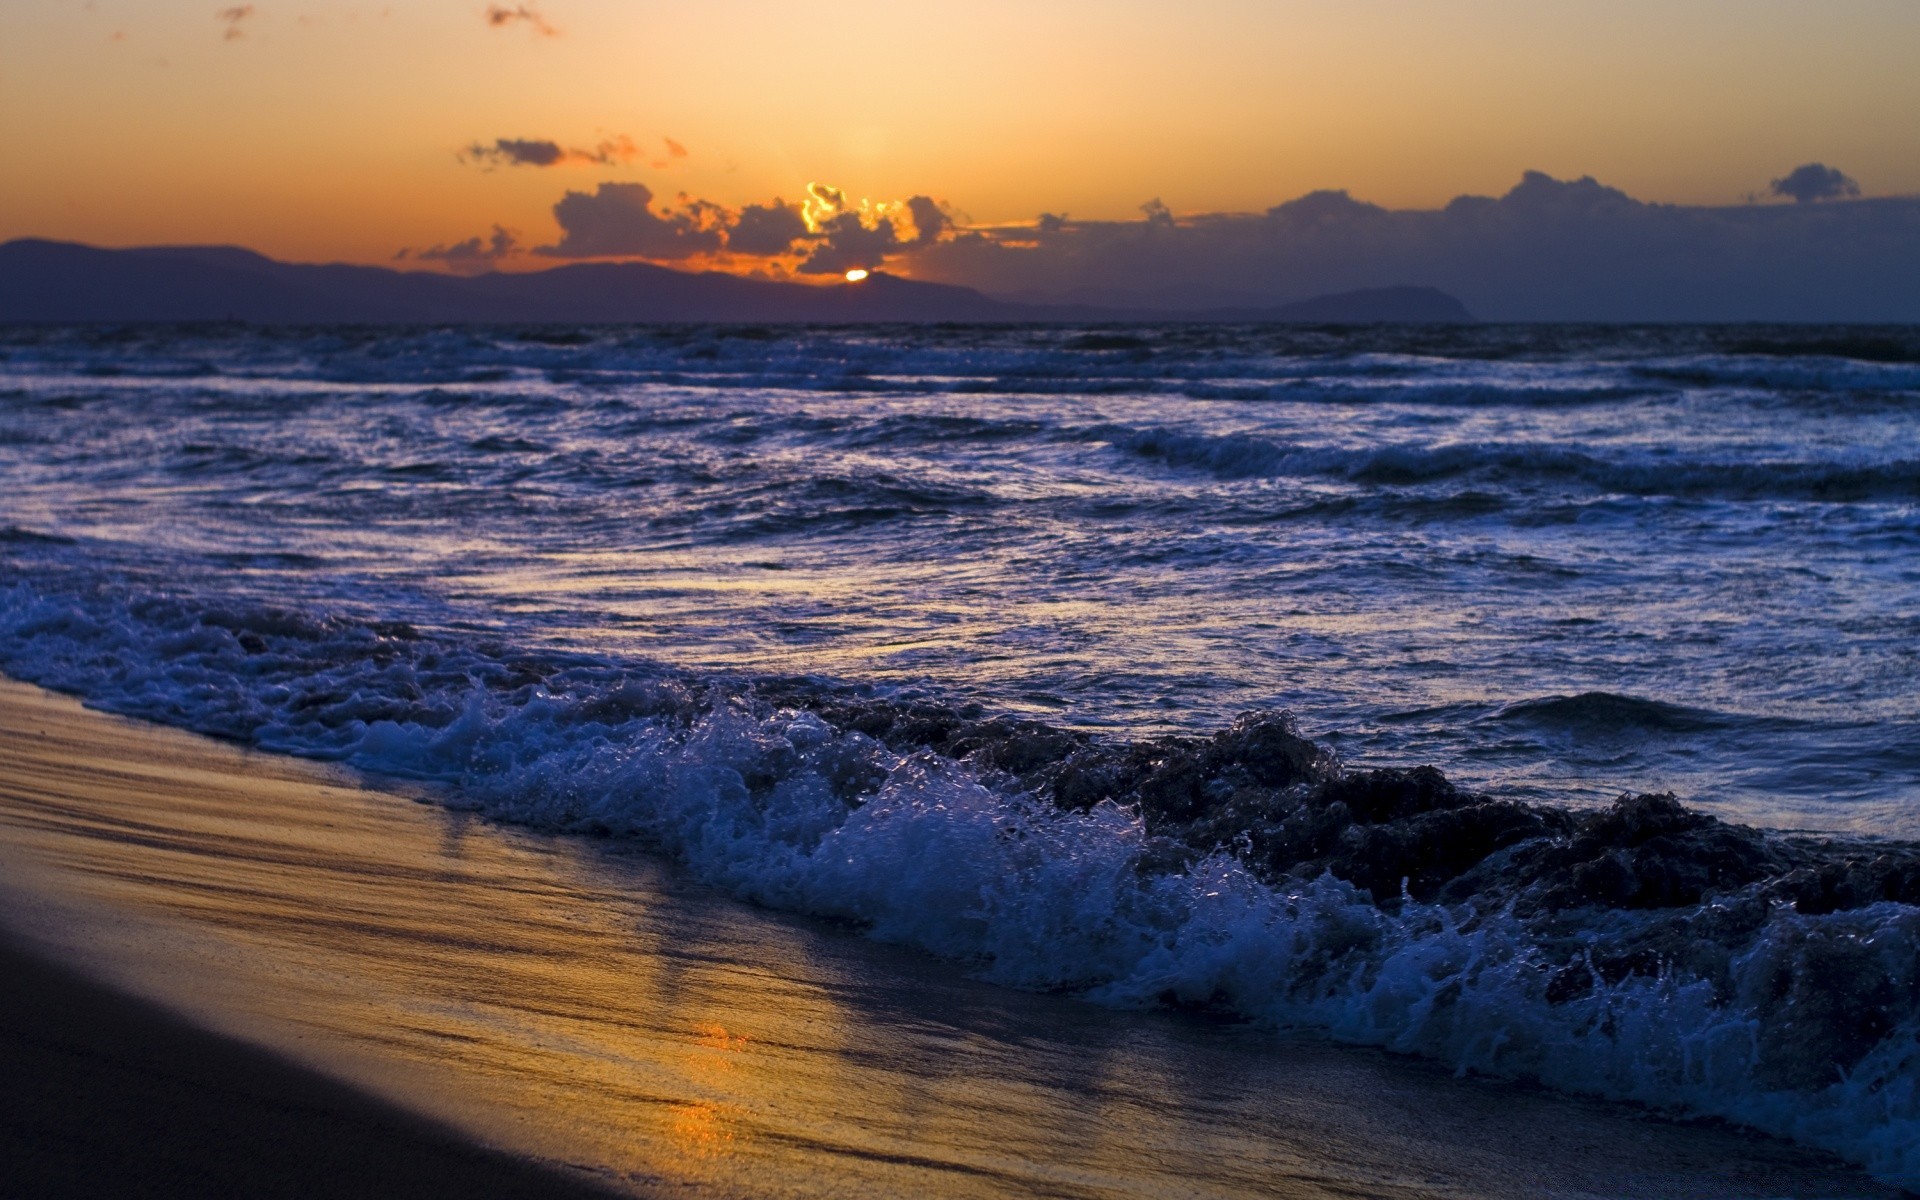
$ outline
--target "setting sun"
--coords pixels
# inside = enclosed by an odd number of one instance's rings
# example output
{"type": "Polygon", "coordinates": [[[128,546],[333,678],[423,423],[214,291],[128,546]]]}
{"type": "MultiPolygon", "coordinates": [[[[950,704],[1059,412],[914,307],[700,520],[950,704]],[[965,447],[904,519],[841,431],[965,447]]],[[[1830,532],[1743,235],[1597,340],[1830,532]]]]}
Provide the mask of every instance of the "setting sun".
{"type": "Polygon", "coordinates": [[[869,270],[856,268],[845,271],[845,278],[848,283],[858,283],[869,277],[869,270]]]}

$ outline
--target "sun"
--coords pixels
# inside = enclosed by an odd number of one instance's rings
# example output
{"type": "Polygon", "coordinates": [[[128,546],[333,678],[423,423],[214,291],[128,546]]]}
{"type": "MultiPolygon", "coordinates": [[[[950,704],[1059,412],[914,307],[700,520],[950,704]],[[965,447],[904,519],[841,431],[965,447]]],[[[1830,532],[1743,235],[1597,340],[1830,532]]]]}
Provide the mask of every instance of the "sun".
{"type": "Polygon", "coordinates": [[[869,277],[869,270],[856,268],[845,271],[845,278],[848,283],[857,283],[869,277]]]}

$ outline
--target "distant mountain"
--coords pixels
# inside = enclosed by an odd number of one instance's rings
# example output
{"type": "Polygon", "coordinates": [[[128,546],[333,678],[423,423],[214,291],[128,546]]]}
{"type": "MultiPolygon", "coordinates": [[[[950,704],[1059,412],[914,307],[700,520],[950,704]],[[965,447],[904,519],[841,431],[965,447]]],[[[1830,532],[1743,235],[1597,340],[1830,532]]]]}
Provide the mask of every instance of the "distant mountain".
{"type": "Polygon", "coordinates": [[[162,247],[113,250],[42,240],[0,243],[0,323],[235,321],[264,324],[392,323],[742,323],[1003,322],[1137,320],[1291,321],[1324,323],[1447,322],[1472,320],[1457,300],[1428,288],[1392,288],[1323,297],[1277,308],[1198,314],[1045,307],[998,301],[968,288],[909,280],[879,272],[858,283],[815,285],[680,271],[644,263],[585,263],[520,274],[493,273],[466,277],[361,266],[288,264],[234,247],[162,247]]]}
{"type": "Polygon", "coordinates": [[[242,321],[256,323],[541,323],[987,321],[1031,319],[1027,309],[991,300],[969,289],[911,281],[878,273],[857,285],[810,286],[716,273],[688,273],[642,263],[580,263],[537,272],[462,277],[361,266],[287,264],[236,247],[195,247],[106,250],[68,243],[26,240],[0,244],[0,322],[242,321]]]}

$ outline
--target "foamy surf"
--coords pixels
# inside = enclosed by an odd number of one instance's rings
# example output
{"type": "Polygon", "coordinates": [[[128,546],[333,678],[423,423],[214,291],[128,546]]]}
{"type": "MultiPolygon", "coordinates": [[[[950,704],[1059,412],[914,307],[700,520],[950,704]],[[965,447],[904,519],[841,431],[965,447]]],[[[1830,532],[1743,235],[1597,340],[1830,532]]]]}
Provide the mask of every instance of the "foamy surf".
{"type": "MultiPolygon", "coordinates": [[[[1634,1109],[1448,1075],[1425,1062],[1172,1014],[1122,1011],[978,982],[939,960],[847,935],[844,928],[733,901],[625,841],[555,837],[481,821],[354,785],[341,771],[98,713],[26,685],[0,682],[0,925],[58,957],[224,1031],[451,1125],[475,1139],[644,1195],[923,1196],[952,1200],[1057,1195],[1099,1200],[1172,1195],[1299,1200],[1588,1200],[1629,1195],[1714,1200],[1865,1200],[1894,1194],[1822,1153],[1710,1123],[1651,1122],[1634,1109]]],[[[366,1165],[375,1191],[397,1163],[384,1153],[366,1165]]],[[[299,1160],[299,1148],[263,1147],[267,1167],[299,1160]]],[[[152,1162],[128,1164],[133,1182],[151,1177],[152,1162]]]]}
{"type": "Polygon", "coordinates": [[[682,862],[698,879],[759,903],[854,922],[872,936],[964,962],[986,980],[1123,1007],[1190,1006],[1430,1058],[1455,1068],[1742,1124],[1834,1151],[1905,1187],[1920,1181],[1920,855],[1910,848],[1767,837],[1647,797],[1600,813],[1570,813],[1460,792],[1435,774],[1349,771],[1279,718],[1254,719],[1212,737],[1115,744],[1032,722],[803,680],[751,681],[525,650],[391,624],[157,597],[45,596],[17,583],[0,600],[5,670],[113,710],[433,785],[442,801],[536,829],[628,838],[682,862]]]}

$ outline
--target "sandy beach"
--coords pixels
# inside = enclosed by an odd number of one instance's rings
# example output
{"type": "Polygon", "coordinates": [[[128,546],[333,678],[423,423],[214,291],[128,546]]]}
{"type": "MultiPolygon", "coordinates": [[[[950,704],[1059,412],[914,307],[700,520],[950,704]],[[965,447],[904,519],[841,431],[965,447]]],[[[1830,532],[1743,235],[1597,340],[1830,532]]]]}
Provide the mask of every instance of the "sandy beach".
{"type": "Polygon", "coordinates": [[[1884,1196],[1896,1194],[1822,1156],[1720,1127],[1674,1123],[1361,1051],[1284,1042],[1245,1029],[1164,1014],[1113,1013],[1066,998],[1017,994],[970,981],[961,970],[815,922],[755,910],[688,883],[654,859],[611,843],[528,835],[362,785],[342,772],[87,711],[68,698],[0,682],[0,905],[18,948],[6,951],[0,1025],[8,1076],[0,1180],[9,1194],[586,1195],[593,1188],[699,1196],[1884,1196]]]}
{"type": "Polygon", "coordinates": [[[0,1075],[9,1082],[0,1092],[0,1192],[20,1197],[321,1197],[350,1196],[578,1198],[610,1194],[583,1180],[503,1153],[487,1151],[419,1117],[239,1042],[212,1035],[149,1003],[125,996],[14,946],[0,944],[0,1075]]]}

